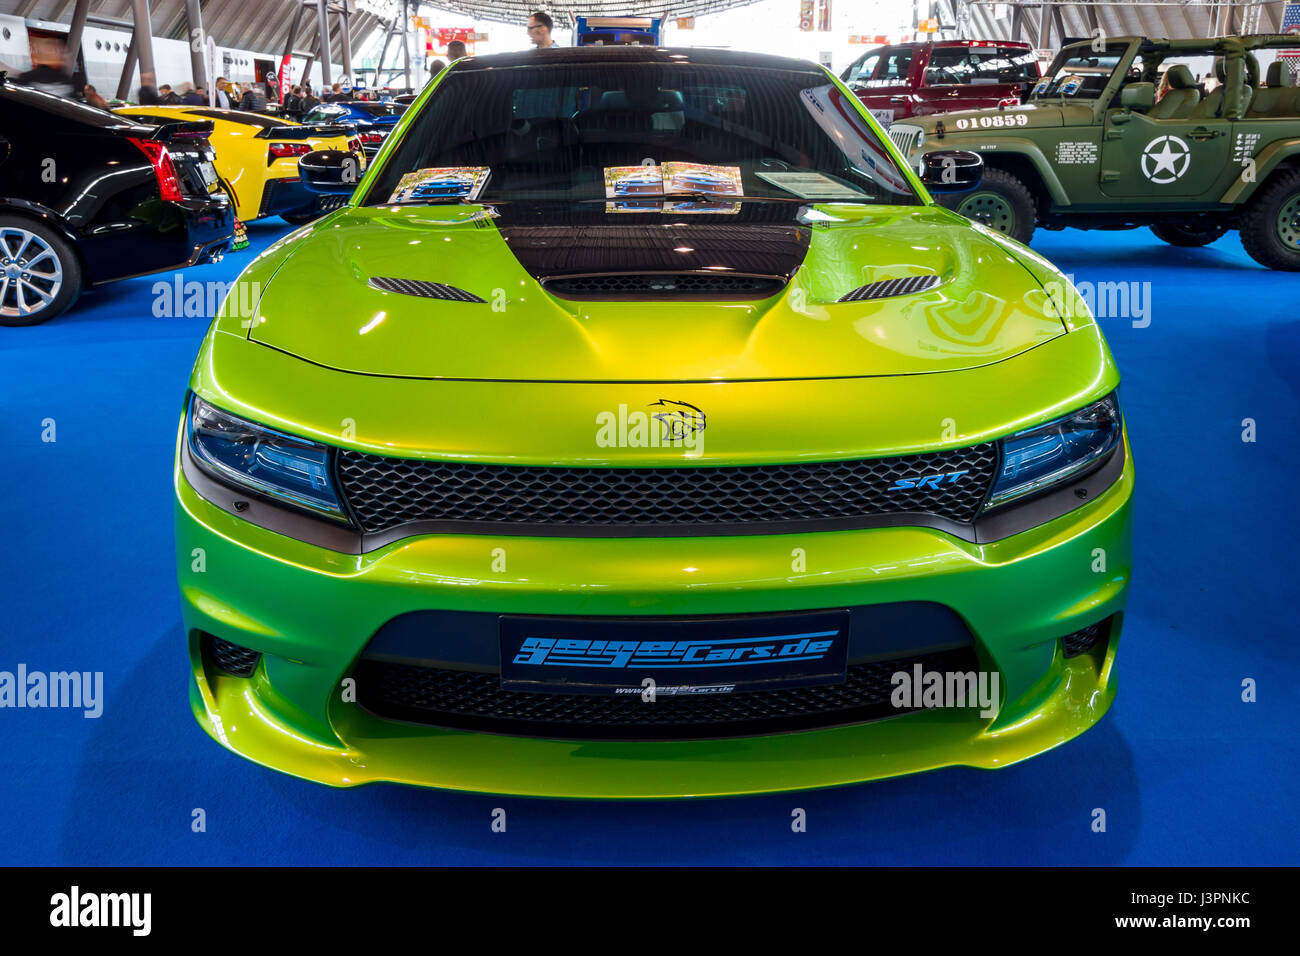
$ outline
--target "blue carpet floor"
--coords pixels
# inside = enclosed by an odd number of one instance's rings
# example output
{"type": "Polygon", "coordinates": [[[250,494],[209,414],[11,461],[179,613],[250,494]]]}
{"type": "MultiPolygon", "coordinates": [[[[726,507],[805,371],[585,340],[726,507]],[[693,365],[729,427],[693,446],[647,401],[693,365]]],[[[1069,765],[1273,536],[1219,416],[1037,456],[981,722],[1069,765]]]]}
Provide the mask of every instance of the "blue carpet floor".
{"type": "MultiPolygon", "coordinates": [[[[630,804],[541,801],[457,795],[388,786],[338,792],[259,768],[218,748],[190,717],[171,549],[170,469],[178,407],[207,318],[154,318],[149,277],[94,291],[75,311],[37,329],[0,329],[0,432],[6,459],[0,475],[0,591],[0,669],[104,671],[106,705],[97,721],[71,711],[0,710],[0,863],[394,864],[480,863],[1294,864],[1300,862],[1300,670],[1293,614],[1296,572],[1288,505],[1296,478],[1297,384],[1300,379],[1300,276],[1264,271],[1245,255],[1234,233],[1205,250],[1175,250],[1144,231],[1040,233],[1035,246],[1080,281],[1150,283],[1150,325],[1137,329],[1130,318],[1101,319],[1124,376],[1123,398],[1139,475],[1136,527],[1137,573],[1119,659],[1120,698],[1100,725],[1068,746],[1002,771],[951,770],[832,791],[734,800],[630,804]],[[492,833],[490,815],[498,805],[508,810],[508,833],[492,833]],[[793,806],[808,811],[807,833],[789,830],[793,806]],[[1258,703],[1240,701],[1244,678],[1258,681],[1258,703]],[[1107,832],[1091,832],[1091,811],[1107,810],[1107,832]],[[1257,421],[1258,442],[1240,440],[1245,418],[1257,421]],[[191,832],[193,809],[206,811],[207,831],[191,832]],[[40,440],[45,419],[54,419],[57,441],[40,440]]],[[[197,279],[232,279],[256,251],[287,231],[275,220],[249,227],[254,248],[186,274],[197,279]]]]}

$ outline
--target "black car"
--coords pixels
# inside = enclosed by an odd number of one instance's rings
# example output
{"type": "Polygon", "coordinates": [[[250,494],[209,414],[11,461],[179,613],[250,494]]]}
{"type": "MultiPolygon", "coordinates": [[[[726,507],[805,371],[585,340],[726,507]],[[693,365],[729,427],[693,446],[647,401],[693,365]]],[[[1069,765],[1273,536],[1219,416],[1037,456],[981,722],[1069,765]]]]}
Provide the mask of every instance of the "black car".
{"type": "Polygon", "coordinates": [[[0,325],[25,326],[47,321],[72,306],[86,286],[220,259],[232,242],[235,215],[216,175],[207,138],[211,123],[171,123],[144,125],[87,105],[11,83],[0,71],[0,325]]]}

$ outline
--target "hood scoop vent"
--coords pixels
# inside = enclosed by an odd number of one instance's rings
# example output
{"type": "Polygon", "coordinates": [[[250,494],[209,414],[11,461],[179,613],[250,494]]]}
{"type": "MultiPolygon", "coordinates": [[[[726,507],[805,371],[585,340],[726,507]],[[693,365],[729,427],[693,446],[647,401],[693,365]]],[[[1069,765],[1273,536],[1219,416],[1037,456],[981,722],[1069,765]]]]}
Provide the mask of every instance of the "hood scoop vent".
{"type": "Polygon", "coordinates": [[[562,276],[543,279],[542,284],[546,290],[561,298],[583,300],[610,300],[713,299],[744,300],[763,299],[778,294],[786,285],[785,278],[765,275],[704,272],[621,272],[562,276]]]}
{"type": "Polygon", "coordinates": [[[943,282],[939,275],[919,275],[872,282],[857,288],[839,298],[838,302],[849,302],[879,299],[920,293],[934,288],[943,282]]]}
{"type": "Polygon", "coordinates": [[[417,280],[389,277],[371,277],[368,284],[373,288],[383,291],[419,297],[482,304],[485,300],[465,290],[446,284],[422,280],[417,280]]]}

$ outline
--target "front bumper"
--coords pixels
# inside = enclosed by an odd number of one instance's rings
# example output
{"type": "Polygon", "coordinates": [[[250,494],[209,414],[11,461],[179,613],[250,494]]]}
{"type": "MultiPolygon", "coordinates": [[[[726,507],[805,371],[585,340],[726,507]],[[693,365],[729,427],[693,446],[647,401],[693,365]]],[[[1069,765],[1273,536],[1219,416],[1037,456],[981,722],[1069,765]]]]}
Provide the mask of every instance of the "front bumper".
{"type": "Polygon", "coordinates": [[[832,786],[956,765],[995,768],[1035,755],[1080,734],[1102,717],[1114,696],[1113,666],[1130,575],[1133,470],[1127,449],[1122,474],[1105,492],[1059,518],[990,543],[967,543],[941,531],[914,527],[739,537],[585,539],[439,534],[406,538],[365,554],[345,554],[308,544],[252,524],[200,497],[176,465],[177,559],[192,669],[191,703],[202,727],[222,745],[261,764],[337,787],[388,781],[469,791],[590,798],[648,798],[744,794],[832,786]],[[345,681],[373,634],[398,615],[431,610],[586,616],[745,614],[934,601],[953,609],[969,627],[982,668],[998,670],[1003,703],[991,719],[973,710],[927,710],[869,723],[763,736],[668,741],[542,739],[446,729],[379,719],[348,700],[345,681]],[[263,653],[251,678],[233,677],[205,665],[199,642],[203,632],[263,653]],[[1113,621],[1109,640],[1097,653],[1065,658],[1059,638],[1106,618],[1113,621]],[[791,571],[793,547],[809,555],[807,571],[791,571]],[[505,549],[508,571],[492,571],[494,549],[505,549]]]}

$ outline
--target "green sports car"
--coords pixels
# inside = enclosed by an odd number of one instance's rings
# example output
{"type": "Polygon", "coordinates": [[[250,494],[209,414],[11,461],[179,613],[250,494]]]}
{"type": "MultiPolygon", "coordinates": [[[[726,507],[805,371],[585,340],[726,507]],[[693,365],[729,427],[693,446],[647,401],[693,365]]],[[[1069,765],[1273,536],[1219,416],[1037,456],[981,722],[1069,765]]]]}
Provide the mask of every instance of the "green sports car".
{"type": "Polygon", "coordinates": [[[204,338],[182,412],[174,476],[178,567],[196,718],[221,745],[264,765],[337,787],[387,780],[468,791],[593,798],[725,795],[822,787],[948,766],[1001,767],[1060,744],[1098,722],[1114,697],[1113,668],[1130,576],[1133,469],[1117,398],[1118,372],[1096,323],[1068,281],[1037,253],[933,203],[929,192],[977,185],[980,160],[967,152],[932,153],[918,176],[838,79],[809,62],[712,50],[594,47],[462,59],[443,72],[404,117],[354,192],[348,154],[313,152],[300,165],[312,188],[353,192],[347,205],[267,248],[247,269],[204,338]],[[689,194],[616,204],[605,192],[622,168],[690,164],[742,184],[724,203],[689,194]],[[418,187],[458,174],[476,183],[469,196],[437,196],[418,187]]]}

